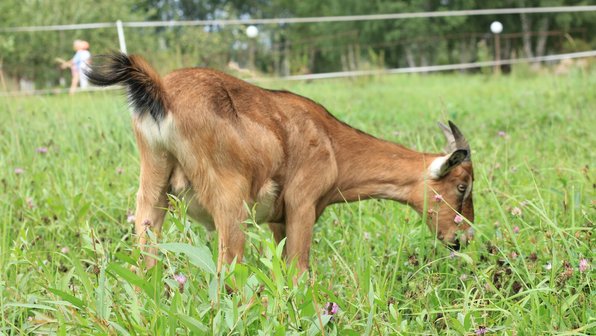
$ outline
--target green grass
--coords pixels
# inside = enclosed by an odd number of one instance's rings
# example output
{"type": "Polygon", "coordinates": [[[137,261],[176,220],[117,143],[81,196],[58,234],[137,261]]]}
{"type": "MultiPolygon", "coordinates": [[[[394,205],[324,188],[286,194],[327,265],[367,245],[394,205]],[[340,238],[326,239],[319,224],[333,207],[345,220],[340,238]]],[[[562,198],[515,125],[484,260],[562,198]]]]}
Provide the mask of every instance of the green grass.
{"type": "Polygon", "coordinates": [[[460,253],[453,254],[435,241],[417,214],[407,207],[388,201],[372,201],[329,207],[316,225],[311,255],[312,275],[293,285],[294,267],[285,266],[266,226],[249,228],[245,263],[233,265],[220,277],[215,276],[216,235],[187,220],[184,209],[174,198],[164,228],[160,264],[142,279],[128,270],[139,255],[127,214],[133,211],[139,165],[124,96],[116,93],[79,94],[75,96],[4,98],[0,101],[0,172],[0,334],[106,334],[155,335],[178,334],[252,335],[319,334],[329,335],[436,334],[474,334],[482,327],[497,335],[595,334],[593,253],[594,249],[595,182],[596,72],[559,77],[543,75],[529,78],[450,75],[405,76],[268,85],[288,89],[318,100],[344,121],[367,132],[423,151],[439,151],[445,143],[435,121],[455,120],[472,144],[475,173],[476,239],[460,253]],[[341,310],[332,318],[323,312],[326,302],[336,302],[341,310]],[[182,273],[189,279],[182,289],[172,276],[182,273]],[[592,267],[580,273],[578,266],[581,258],[586,258],[592,267]],[[225,283],[237,289],[233,295],[226,294],[225,283]],[[38,147],[47,147],[47,154],[36,153],[38,147]]]}

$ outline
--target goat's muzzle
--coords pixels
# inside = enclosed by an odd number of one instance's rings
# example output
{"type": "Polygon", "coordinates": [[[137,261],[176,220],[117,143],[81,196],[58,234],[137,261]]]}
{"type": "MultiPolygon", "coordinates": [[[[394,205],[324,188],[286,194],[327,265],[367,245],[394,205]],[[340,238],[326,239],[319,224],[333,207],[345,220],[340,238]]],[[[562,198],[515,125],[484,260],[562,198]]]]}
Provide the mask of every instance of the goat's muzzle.
{"type": "Polygon", "coordinates": [[[442,238],[444,237],[439,237],[446,246],[450,249],[457,251],[464,247],[474,238],[474,234],[475,232],[473,228],[468,228],[465,232],[457,234],[456,235],[452,241],[446,240],[442,238]]]}

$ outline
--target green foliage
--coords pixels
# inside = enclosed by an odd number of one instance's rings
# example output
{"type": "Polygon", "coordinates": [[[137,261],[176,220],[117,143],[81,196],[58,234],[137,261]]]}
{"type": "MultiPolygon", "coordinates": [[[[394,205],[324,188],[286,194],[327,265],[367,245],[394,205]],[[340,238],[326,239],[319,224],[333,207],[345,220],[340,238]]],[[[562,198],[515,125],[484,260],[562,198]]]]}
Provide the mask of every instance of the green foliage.
{"type": "MultiPolygon", "coordinates": [[[[494,19],[503,22],[505,29],[502,35],[502,58],[507,58],[594,49],[596,45],[596,12],[533,14],[524,16],[527,24],[523,25],[521,15],[490,15],[398,20],[389,20],[301,24],[259,25],[260,36],[254,40],[247,39],[243,25],[223,25],[145,28],[131,27],[124,28],[128,52],[143,54],[163,72],[182,67],[203,66],[225,69],[228,62],[233,61],[244,67],[275,75],[324,72],[384,67],[388,68],[471,62],[494,58],[494,41],[488,27],[494,19]],[[536,35],[540,31],[559,32],[556,36],[536,35]],[[384,55],[381,63],[377,62],[374,55],[384,55]],[[524,38],[507,34],[523,33],[524,38]]],[[[535,6],[585,5],[592,3],[587,0],[529,0],[525,1],[467,0],[399,0],[368,1],[354,0],[300,1],[278,0],[149,0],[73,1],[59,0],[32,1],[8,0],[0,3],[0,27],[55,25],[79,23],[129,21],[203,20],[218,19],[306,17],[477,9],[535,6]]],[[[119,48],[116,27],[112,27],[88,30],[0,33],[0,62],[11,87],[16,87],[19,79],[34,81],[37,88],[66,86],[70,78],[68,71],[60,70],[55,58],[72,58],[72,43],[75,38],[90,41],[92,55],[104,54],[119,48]]]]}
{"type": "MultiPolygon", "coordinates": [[[[4,70],[10,76],[18,79],[23,78],[35,81],[42,86],[57,86],[60,73],[55,57],[59,57],[68,60],[74,55],[73,44],[74,39],[83,39],[91,42],[91,51],[112,50],[117,46],[118,36],[115,28],[42,32],[30,32],[0,33],[0,39],[13,39],[14,47],[9,50],[1,50],[4,61],[4,70]]],[[[49,1],[29,1],[3,1],[0,5],[0,21],[2,27],[37,26],[105,22],[115,22],[116,20],[133,21],[145,19],[145,13],[137,13],[134,9],[138,0],[123,0],[101,1],[84,0],[78,1],[55,0],[49,1]]],[[[65,77],[71,74],[64,73],[65,77]]]]}
{"type": "Polygon", "coordinates": [[[466,134],[474,151],[475,169],[476,240],[459,253],[452,253],[433,239],[418,215],[405,206],[389,201],[371,201],[329,207],[315,227],[311,257],[311,277],[298,278],[295,266],[286,264],[267,229],[249,221],[244,262],[227,266],[219,277],[213,271],[217,253],[217,236],[188,219],[184,203],[172,196],[159,247],[159,264],[142,276],[135,271],[140,254],[126,216],[133,210],[138,174],[138,160],[124,97],[120,93],[104,92],[71,96],[42,96],[3,99],[1,104],[0,145],[1,188],[0,203],[0,334],[13,335],[37,333],[68,335],[94,334],[153,335],[183,334],[244,335],[322,335],[350,335],[473,334],[483,326],[492,334],[593,334],[596,327],[594,320],[593,199],[593,116],[596,102],[594,73],[576,73],[569,76],[501,77],[445,75],[380,77],[376,78],[275,84],[320,101],[345,122],[373,134],[420,150],[439,151],[445,143],[434,121],[453,119],[466,134]],[[340,311],[332,316],[326,313],[328,301],[338,304],[340,311]],[[580,272],[580,259],[587,259],[592,267],[580,272]],[[47,153],[36,153],[37,147],[47,147],[47,153]]]}

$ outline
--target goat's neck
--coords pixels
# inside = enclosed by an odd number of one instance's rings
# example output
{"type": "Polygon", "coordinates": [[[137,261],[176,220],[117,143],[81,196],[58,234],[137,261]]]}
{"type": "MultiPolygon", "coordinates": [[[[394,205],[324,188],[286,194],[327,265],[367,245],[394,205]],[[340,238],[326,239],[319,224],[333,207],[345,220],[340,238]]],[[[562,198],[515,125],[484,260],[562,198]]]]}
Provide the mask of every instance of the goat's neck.
{"type": "Polygon", "coordinates": [[[414,189],[426,176],[426,170],[428,166],[437,155],[417,152],[406,148],[400,145],[381,140],[353,129],[342,127],[334,141],[335,153],[338,165],[338,175],[337,188],[331,198],[331,202],[354,201],[370,198],[377,198],[390,199],[404,203],[411,203],[414,189]]]}

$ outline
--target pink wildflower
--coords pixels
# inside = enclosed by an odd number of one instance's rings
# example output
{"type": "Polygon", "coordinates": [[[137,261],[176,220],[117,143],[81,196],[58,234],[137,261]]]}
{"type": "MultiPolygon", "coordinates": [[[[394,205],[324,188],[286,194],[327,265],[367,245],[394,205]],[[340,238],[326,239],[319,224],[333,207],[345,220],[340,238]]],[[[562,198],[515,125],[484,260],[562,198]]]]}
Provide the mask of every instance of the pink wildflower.
{"type": "Polygon", "coordinates": [[[486,327],[482,326],[478,326],[480,327],[475,331],[475,334],[481,336],[481,335],[485,335],[487,332],[488,331],[486,327]]]}
{"type": "Polygon", "coordinates": [[[179,286],[179,290],[182,291],[184,290],[184,287],[187,281],[187,277],[185,275],[181,274],[176,274],[173,276],[176,281],[177,281],[179,286]]]}
{"type": "Polygon", "coordinates": [[[498,133],[497,133],[499,137],[505,137],[507,135],[505,131],[498,131],[498,133]]]}
{"type": "Polygon", "coordinates": [[[61,250],[62,253],[65,254],[69,253],[69,251],[70,251],[68,247],[62,247],[61,250]]]}
{"type": "Polygon", "coordinates": [[[36,150],[37,153],[42,154],[46,154],[48,152],[48,148],[46,147],[38,147],[36,150]]]}
{"type": "Polygon", "coordinates": [[[583,273],[583,272],[587,271],[590,267],[589,261],[587,259],[583,258],[579,260],[579,271],[583,273]]]}
{"type": "Polygon", "coordinates": [[[118,174],[119,175],[123,173],[124,171],[125,170],[121,167],[117,167],[115,171],[117,175],[118,174]]]}
{"type": "Polygon", "coordinates": [[[14,169],[14,173],[17,175],[19,175],[24,173],[24,169],[20,168],[18,168],[18,167],[14,169]]]}
{"type": "Polygon", "coordinates": [[[187,277],[185,275],[181,274],[176,274],[175,273],[174,278],[180,285],[184,285],[187,281],[187,277]]]}
{"type": "Polygon", "coordinates": [[[454,222],[457,224],[461,224],[463,221],[464,220],[462,216],[458,214],[458,216],[457,214],[454,218],[454,222]]]}
{"type": "Polygon", "coordinates": [[[512,259],[516,259],[518,256],[518,255],[515,251],[511,253],[511,257],[512,259]]]}
{"type": "Polygon", "coordinates": [[[438,194],[435,194],[433,197],[434,201],[438,203],[442,201],[443,201],[443,199],[442,195],[438,194]]]}
{"type": "Polygon", "coordinates": [[[513,232],[516,234],[518,234],[520,230],[519,226],[514,226],[513,228],[513,232]]]}
{"type": "Polygon", "coordinates": [[[135,222],[135,218],[134,214],[128,214],[127,217],[127,222],[129,223],[133,223],[135,222]]]}
{"type": "Polygon", "coordinates": [[[339,311],[339,307],[337,303],[333,302],[327,302],[325,306],[325,310],[324,314],[327,315],[332,315],[332,316],[338,313],[339,311]]]}

